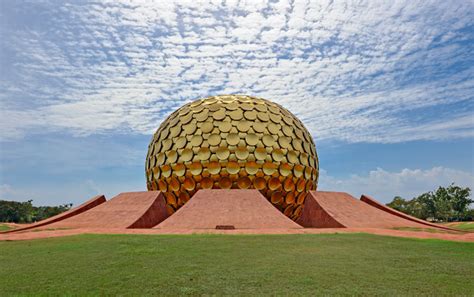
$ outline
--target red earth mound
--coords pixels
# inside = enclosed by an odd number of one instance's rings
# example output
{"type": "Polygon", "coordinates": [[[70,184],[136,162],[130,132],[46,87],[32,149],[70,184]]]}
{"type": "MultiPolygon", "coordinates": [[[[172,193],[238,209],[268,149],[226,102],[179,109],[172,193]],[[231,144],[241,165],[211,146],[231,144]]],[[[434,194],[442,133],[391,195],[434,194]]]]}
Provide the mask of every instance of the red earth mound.
{"type": "Polygon", "coordinates": [[[144,192],[132,192],[122,193],[110,200],[88,211],[68,219],[60,221],[56,223],[48,225],[48,228],[141,228],[151,228],[168,217],[163,195],[158,191],[146,191],[144,192]]]}
{"type": "Polygon", "coordinates": [[[427,226],[422,224],[399,217],[373,207],[357,199],[346,193],[340,192],[311,191],[306,198],[303,214],[297,222],[304,227],[315,228],[391,228],[404,227],[427,228],[427,226]]]}
{"type": "Polygon", "coordinates": [[[175,213],[156,227],[160,229],[257,229],[296,229],[301,227],[283,214],[278,210],[257,190],[244,190],[236,189],[228,190],[214,189],[212,190],[200,190],[182,207],[175,213]]]}
{"type": "Polygon", "coordinates": [[[47,226],[54,223],[70,218],[85,212],[97,206],[106,202],[104,195],[99,195],[92,198],[80,205],[67,211],[36,223],[30,224],[24,227],[6,231],[3,233],[8,233],[28,230],[30,229],[47,226]]]}

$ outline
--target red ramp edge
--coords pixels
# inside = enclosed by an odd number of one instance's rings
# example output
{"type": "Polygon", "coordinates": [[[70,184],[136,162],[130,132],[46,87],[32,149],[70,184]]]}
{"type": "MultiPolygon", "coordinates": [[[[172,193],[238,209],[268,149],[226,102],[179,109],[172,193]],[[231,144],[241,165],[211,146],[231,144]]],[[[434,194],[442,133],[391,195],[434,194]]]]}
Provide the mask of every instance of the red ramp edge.
{"type": "Polygon", "coordinates": [[[398,217],[373,207],[361,201],[346,193],[342,192],[311,191],[306,198],[305,206],[301,217],[297,222],[306,227],[322,228],[379,228],[415,227],[422,228],[426,228],[426,226],[421,224],[398,217]]]}
{"type": "Polygon", "coordinates": [[[389,207],[366,195],[362,195],[360,199],[360,201],[367,203],[367,204],[380,210],[407,220],[411,221],[428,226],[441,229],[452,231],[462,232],[462,231],[455,229],[436,224],[432,223],[426,221],[406,214],[389,207]]]}
{"type": "Polygon", "coordinates": [[[104,195],[99,195],[92,198],[80,205],[60,214],[27,226],[26,227],[10,230],[4,232],[0,232],[1,233],[9,233],[23,231],[48,225],[70,218],[85,212],[93,208],[106,202],[106,199],[104,195]]]}
{"type": "Polygon", "coordinates": [[[168,217],[163,196],[160,191],[146,191],[142,192],[130,192],[122,193],[95,208],[69,219],[50,225],[50,227],[59,228],[115,228],[119,229],[132,228],[149,228],[159,223],[168,217]]]}
{"type": "Polygon", "coordinates": [[[245,189],[233,189],[229,190],[217,189],[202,189],[197,192],[189,201],[176,212],[167,219],[155,227],[159,229],[216,229],[218,226],[223,228],[236,229],[297,229],[301,227],[283,214],[270,203],[258,190],[245,189]]]}
{"type": "Polygon", "coordinates": [[[306,228],[345,228],[345,226],[339,222],[334,217],[332,213],[328,213],[317,201],[310,193],[308,193],[305,200],[303,211],[300,217],[296,222],[302,226],[306,228]]]}

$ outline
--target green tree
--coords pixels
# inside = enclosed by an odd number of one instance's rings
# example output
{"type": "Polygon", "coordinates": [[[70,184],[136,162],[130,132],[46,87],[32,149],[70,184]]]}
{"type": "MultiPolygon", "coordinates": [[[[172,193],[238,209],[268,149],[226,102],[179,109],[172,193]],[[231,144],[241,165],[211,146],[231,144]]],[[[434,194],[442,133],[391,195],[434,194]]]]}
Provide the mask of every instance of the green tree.
{"type": "Polygon", "coordinates": [[[470,199],[470,188],[464,188],[457,186],[454,183],[445,188],[440,186],[435,192],[431,191],[423,194],[410,200],[406,200],[399,196],[396,196],[387,206],[391,207],[408,214],[423,219],[429,219],[442,221],[467,220],[472,216],[472,211],[469,207],[474,200],[470,199]]]}

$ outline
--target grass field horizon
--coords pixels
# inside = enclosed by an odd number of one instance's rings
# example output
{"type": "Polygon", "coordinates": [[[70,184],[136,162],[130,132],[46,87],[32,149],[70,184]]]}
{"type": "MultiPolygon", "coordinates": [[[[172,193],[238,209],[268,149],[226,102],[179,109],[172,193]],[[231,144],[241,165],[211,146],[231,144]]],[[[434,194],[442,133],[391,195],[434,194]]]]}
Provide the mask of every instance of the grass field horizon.
{"type": "Polygon", "coordinates": [[[310,234],[304,235],[82,235],[58,238],[13,242],[0,242],[0,295],[309,295],[320,294],[343,295],[474,295],[474,243],[398,238],[365,234],[310,234]]]}

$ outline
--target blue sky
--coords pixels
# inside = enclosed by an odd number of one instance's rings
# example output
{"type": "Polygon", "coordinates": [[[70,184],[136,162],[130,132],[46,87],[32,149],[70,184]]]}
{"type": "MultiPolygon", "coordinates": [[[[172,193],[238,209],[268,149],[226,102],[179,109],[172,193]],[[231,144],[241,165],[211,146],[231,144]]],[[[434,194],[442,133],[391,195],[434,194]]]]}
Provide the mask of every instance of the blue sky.
{"type": "Polygon", "coordinates": [[[119,192],[145,190],[144,165],[147,145],[153,132],[170,112],[187,102],[212,95],[237,93],[259,96],[282,104],[302,120],[314,137],[320,159],[321,172],[319,190],[347,191],[357,197],[364,192],[386,203],[397,194],[409,198],[452,182],[474,189],[474,2],[464,1],[363,1],[358,2],[330,1],[215,1],[211,2],[189,1],[155,3],[127,1],[0,1],[0,199],[24,201],[32,198],[35,204],[79,203],[98,193],[111,197],[119,192]]]}

